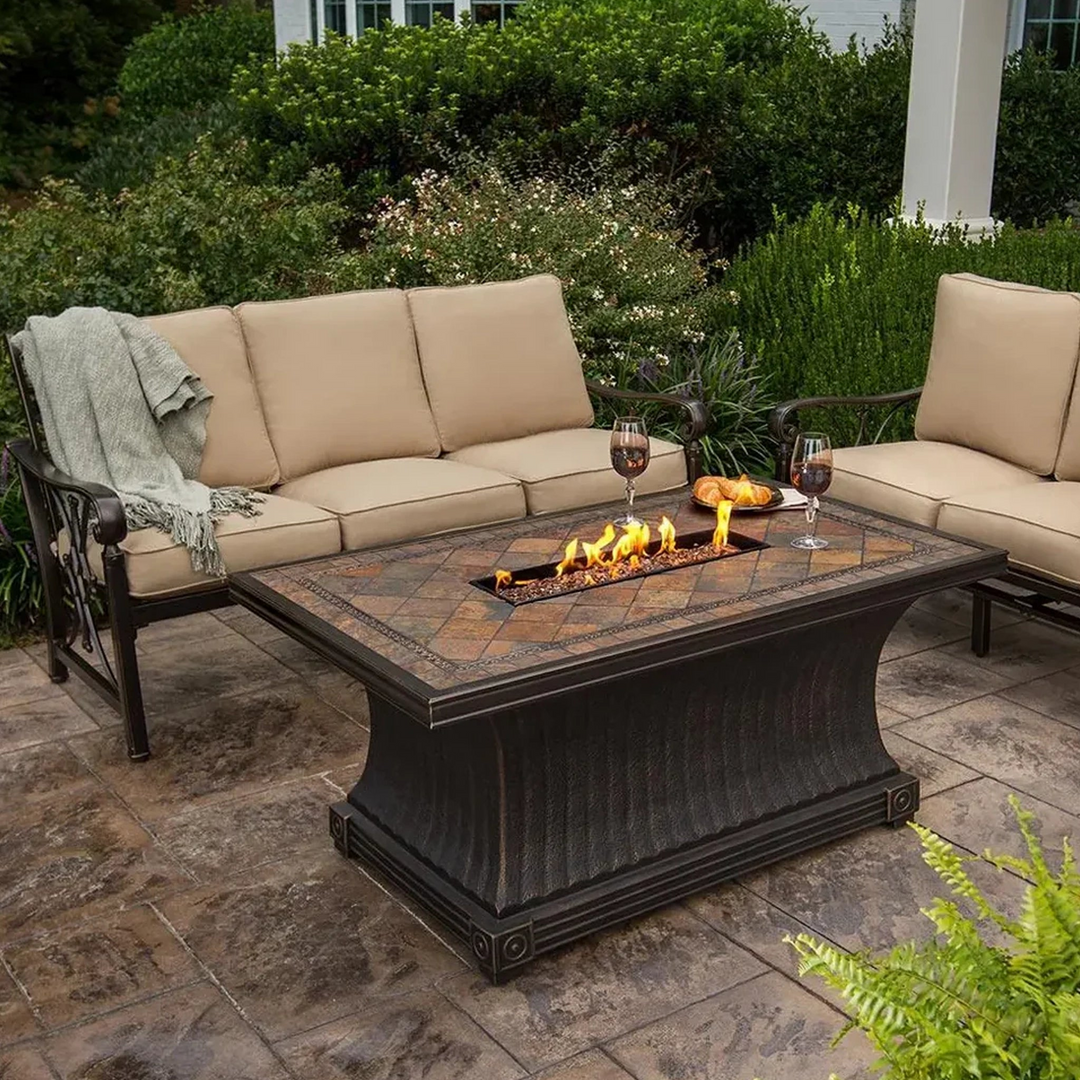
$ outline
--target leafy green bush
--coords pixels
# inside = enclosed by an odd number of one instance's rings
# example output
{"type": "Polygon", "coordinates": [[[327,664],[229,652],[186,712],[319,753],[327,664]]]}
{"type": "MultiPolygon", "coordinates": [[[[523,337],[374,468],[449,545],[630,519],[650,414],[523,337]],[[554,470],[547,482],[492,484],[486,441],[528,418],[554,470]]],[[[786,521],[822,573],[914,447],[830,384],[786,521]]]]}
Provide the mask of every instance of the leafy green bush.
{"type": "Polygon", "coordinates": [[[1064,214],[1080,200],[1080,65],[1063,71],[1055,70],[1047,59],[1029,51],[1010,59],[1003,82],[993,202],[994,213],[1000,218],[1024,225],[1064,214]]]}
{"type": "MultiPolygon", "coordinates": [[[[711,337],[703,346],[684,347],[674,353],[665,367],[654,364],[642,365],[640,380],[646,387],[706,402],[709,412],[709,429],[701,440],[706,474],[734,476],[744,471],[767,473],[773,451],[767,428],[768,414],[774,402],[768,391],[768,381],[755,357],[747,353],[735,330],[711,337]]],[[[678,436],[677,428],[658,426],[656,420],[671,422],[670,410],[655,413],[649,428],[671,438],[678,436]]]]}
{"type": "Polygon", "coordinates": [[[554,180],[534,179],[516,183],[490,168],[464,180],[426,173],[414,182],[411,200],[385,200],[377,210],[364,252],[352,258],[351,282],[358,286],[397,286],[444,285],[512,279],[546,271],[561,278],[572,327],[587,367],[592,376],[625,385],[636,378],[641,364],[666,364],[669,353],[687,343],[702,342],[727,296],[706,286],[706,270],[702,257],[670,222],[670,211],[653,191],[633,188],[582,193],[554,180]]]}
{"type": "Polygon", "coordinates": [[[226,99],[182,112],[166,113],[145,122],[133,121],[129,116],[122,116],[120,124],[97,142],[89,158],[74,174],[80,186],[87,190],[115,196],[126,188],[135,188],[149,183],[160,164],[168,158],[184,158],[193,151],[201,138],[208,138],[217,146],[226,147],[237,139],[237,115],[233,99],[226,99]]]}
{"type": "Polygon", "coordinates": [[[970,244],[956,226],[935,232],[922,225],[898,222],[889,226],[854,208],[842,214],[819,204],[804,221],[778,220],[775,230],[749,247],[732,265],[723,283],[738,297],[731,314],[748,347],[758,354],[780,397],[812,395],[879,393],[921,385],[929,354],[937,280],[941,274],[964,271],[1056,289],[1080,290],[1080,229],[1067,222],[1051,222],[1045,229],[1022,231],[1007,226],[996,239],[970,244]]]}
{"type": "Polygon", "coordinates": [[[913,824],[924,848],[923,859],[976,917],[966,916],[957,901],[937,899],[924,912],[934,925],[936,936],[925,942],[903,944],[883,955],[849,954],[804,934],[794,939],[802,974],[816,974],[845,997],[852,1019],[846,1029],[861,1028],[881,1054],[879,1065],[892,1080],[1074,1080],[1080,1073],[1080,878],[1070,845],[1064,840],[1061,871],[1051,872],[1033,827],[1034,817],[1009,796],[1029,855],[1026,860],[1004,855],[962,856],[929,829],[913,824]],[[1018,874],[1029,882],[1018,919],[996,911],[969,876],[964,864],[979,861],[1018,874]]]}
{"type": "Polygon", "coordinates": [[[400,196],[408,179],[429,168],[442,169],[462,149],[485,153],[534,173],[591,161],[602,153],[636,177],[661,180],[691,215],[725,220],[730,191],[742,192],[760,179],[740,173],[739,148],[758,112],[751,73],[805,52],[827,61],[827,49],[788,6],[762,0],[661,0],[647,4],[598,0],[533,0],[501,31],[490,25],[392,27],[351,40],[331,38],[325,45],[294,48],[284,60],[240,71],[234,88],[242,107],[242,121],[273,175],[286,178],[313,165],[338,165],[359,207],[385,192],[400,196]]]}
{"type": "MultiPolygon", "coordinates": [[[[220,148],[205,140],[185,159],[165,161],[149,184],[113,198],[88,192],[71,181],[49,181],[30,208],[17,212],[0,209],[0,262],[6,269],[0,280],[0,327],[17,330],[30,314],[55,314],[72,305],[96,305],[143,314],[255,299],[272,299],[331,290],[342,255],[335,235],[344,217],[339,180],[331,170],[314,172],[290,189],[250,181],[243,147],[220,148]]],[[[0,370],[0,437],[21,427],[5,364],[0,370]]]]}
{"type": "Polygon", "coordinates": [[[183,18],[167,15],[149,31],[133,42],[119,75],[119,85],[123,108],[141,121],[204,107],[227,97],[234,70],[248,60],[263,61],[272,59],[275,45],[272,14],[247,3],[234,3],[227,6],[208,8],[183,18]]]}
{"type": "Polygon", "coordinates": [[[29,519],[8,451],[4,448],[0,453],[0,648],[5,647],[21,634],[34,628],[41,617],[42,587],[34,553],[29,519]]]}

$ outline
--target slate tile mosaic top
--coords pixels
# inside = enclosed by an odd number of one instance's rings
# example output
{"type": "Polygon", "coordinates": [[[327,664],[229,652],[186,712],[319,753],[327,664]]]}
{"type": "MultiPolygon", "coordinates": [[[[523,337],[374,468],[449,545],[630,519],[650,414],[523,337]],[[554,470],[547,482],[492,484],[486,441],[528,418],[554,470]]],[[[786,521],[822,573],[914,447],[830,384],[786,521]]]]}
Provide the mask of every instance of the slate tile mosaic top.
{"type": "MultiPolygon", "coordinates": [[[[806,530],[804,515],[792,512],[736,516],[732,530],[771,546],[726,558],[515,607],[474,586],[471,581],[492,575],[497,568],[516,571],[560,560],[570,538],[596,539],[618,507],[591,508],[536,518],[370,551],[343,555],[235,576],[239,588],[269,590],[274,604],[317,617],[437,691],[596,652],[608,647],[660,637],[671,631],[746,616],[848,586],[978,556],[978,547],[831,503],[819,515],[818,533],[829,540],[828,549],[810,553],[791,548],[790,539],[806,530]]],[[[666,513],[681,534],[713,528],[712,515],[693,506],[684,493],[667,493],[638,500],[638,512],[654,526],[666,513]]]]}

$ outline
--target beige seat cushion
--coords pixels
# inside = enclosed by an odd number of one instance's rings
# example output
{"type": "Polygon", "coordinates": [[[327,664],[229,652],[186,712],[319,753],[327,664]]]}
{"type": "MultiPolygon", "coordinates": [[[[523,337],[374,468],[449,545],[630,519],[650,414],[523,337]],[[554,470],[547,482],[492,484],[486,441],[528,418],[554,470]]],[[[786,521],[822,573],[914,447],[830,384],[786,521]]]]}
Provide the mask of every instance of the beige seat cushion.
{"type": "Polygon", "coordinates": [[[399,458],[334,467],[296,480],[278,489],[280,494],[312,503],[334,513],[340,518],[343,549],[352,550],[414,538],[465,527],[517,519],[525,516],[525,501],[520,484],[508,476],[443,459],[399,458]]]}
{"type": "Polygon", "coordinates": [[[1039,485],[1046,482],[1023,469],[983,453],[947,443],[908,441],[834,450],[833,480],[828,495],[846,502],[930,527],[937,523],[939,508],[944,501],[960,493],[992,489],[1010,485],[1039,485]]]}
{"type": "Polygon", "coordinates": [[[407,302],[399,290],[380,290],[266,303],[244,303],[237,308],[269,433],[285,481],[341,464],[392,457],[438,455],[439,443],[424,390],[407,302]]]}
{"type": "Polygon", "coordinates": [[[1047,482],[1018,488],[1002,488],[963,495],[950,500],[942,506],[938,524],[942,530],[1007,549],[1011,563],[1049,576],[1072,585],[1080,585],[1080,482],[1047,482]]]}
{"type": "Polygon", "coordinates": [[[916,417],[916,436],[920,439],[957,444],[988,453],[1043,476],[1053,473],[1080,353],[1080,297],[965,275],[945,275],[939,282],[929,370],[916,417]]]}
{"type": "Polygon", "coordinates": [[[552,430],[592,426],[593,414],[577,351],[562,300],[559,279],[545,274],[517,281],[460,287],[419,289],[408,292],[424,378],[443,450],[449,452],[482,443],[494,442],[552,430]]]}
{"type": "MultiPolygon", "coordinates": [[[[340,529],[334,515],[316,507],[274,495],[267,495],[260,515],[253,518],[230,515],[217,524],[215,532],[227,571],[236,572],[340,552],[340,529]]],[[[139,597],[161,596],[185,592],[220,584],[221,580],[197,573],[192,569],[188,549],[173,543],[167,534],[155,529],[142,529],[129,534],[119,547],[125,552],[130,594],[139,597]]],[[[94,573],[103,578],[100,548],[91,544],[88,555],[94,573]]]]}
{"type": "Polygon", "coordinates": [[[1058,480],[1071,481],[1080,481],[1080,370],[1079,368],[1072,392],[1070,405],[1054,470],[1054,475],[1058,480]]]}
{"type": "MultiPolygon", "coordinates": [[[[470,447],[450,455],[451,459],[504,473],[521,480],[530,514],[555,511],[617,500],[623,497],[626,483],[612,468],[610,458],[610,432],[604,429],[574,429],[549,432],[512,440],[470,447]]],[[[636,483],[636,490],[642,494],[679,488],[687,483],[686,460],[681,446],[652,437],[650,465],[636,483]]]]}
{"type": "Polygon", "coordinates": [[[238,323],[229,307],[216,307],[146,318],[145,323],[158,334],[168,340],[214,396],[207,422],[207,437],[199,478],[210,487],[236,485],[266,490],[279,481],[278,464],[270,442],[249,365],[243,337],[238,323]]]}

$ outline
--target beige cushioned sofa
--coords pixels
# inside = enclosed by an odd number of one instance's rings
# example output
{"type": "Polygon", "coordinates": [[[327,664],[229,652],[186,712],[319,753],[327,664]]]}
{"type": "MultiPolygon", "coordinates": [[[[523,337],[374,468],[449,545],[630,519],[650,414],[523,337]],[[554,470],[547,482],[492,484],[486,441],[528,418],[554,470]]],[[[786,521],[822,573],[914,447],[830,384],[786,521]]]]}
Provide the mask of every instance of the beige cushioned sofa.
{"type": "MultiPolygon", "coordinates": [[[[211,486],[246,486],[267,493],[261,515],[228,517],[216,527],[225,566],[234,572],[620,499],[624,484],[609,465],[609,431],[595,428],[590,394],[665,402],[686,415],[684,445],[653,438],[651,464],[637,483],[642,493],[679,488],[696,468],[707,416],[701,402],[587,385],[556,277],[538,276],[515,281],[462,287],[370,291],[197,310],[149,318],[147,323],[172,343],[213,394],[200,477],[211,486]]],[[[128,531],[116,493],[62,474],[52,466],[35,424],[36,410],[15,349],[8,343],[33,438],[12,443],[41,561],[51,676],[61,682],[72,667],[123,714],[131,758],[144,759],[149,753],[134,644],[138,625],[230,602],[223,581],[194,573],[187,550],[157,530],[128,531]],[[90,595],[97,589],[107,612],[114,658],[101,647],[90,595]],[[99,662],[89,665],[77,647],[80,642],[99,662]]]]}
{"type": "MultiPolygon", "coordinates": [[[[1080,588],[1080,296],[961,274],[943,276],[939,282],[929,366],[924,387],[905,396],[918,400],[914,440],[835,449],[830,497],[1007,549],[1015,583],[1040,590],[1040,603],[1059,585],[1066,595],[1080,588]]],[[[797,428],[791,419],[810,406],[844,401],[788,402],[774,413],[773,429],[788,446],[797,428]]],[[[881,403],[881,399],[850,399],[850,404],[881,403]]],[[[988,608],[977,613],[988,629],[988,608]]],[[[986,651],[986,635],[976,651],[986,651]]]]}
{"type": "MultiPolygon", "coordinates": [[[[214,394],[200,478],[213,486],[242,485],[268,493],[261,516],[255,518],[231,517],[218,526],[219,546],[231,572],[617,499],[624,484],[610,466],[607,431],[593,428],[593,410],[556,278],[540,276],[511,282],[450,288],[371,291],[199,310],[151,318],[148,324],[169,340],[214,394]]],[[[121,541],[132,596],[159,597],[220,583],[194,574],[187,553],[156,530],[139,530],[121,541]]],[[[683,446],[653,438],[651,463],[638,484],[640,492],[667,490],[687,483],[683,446]]]]}

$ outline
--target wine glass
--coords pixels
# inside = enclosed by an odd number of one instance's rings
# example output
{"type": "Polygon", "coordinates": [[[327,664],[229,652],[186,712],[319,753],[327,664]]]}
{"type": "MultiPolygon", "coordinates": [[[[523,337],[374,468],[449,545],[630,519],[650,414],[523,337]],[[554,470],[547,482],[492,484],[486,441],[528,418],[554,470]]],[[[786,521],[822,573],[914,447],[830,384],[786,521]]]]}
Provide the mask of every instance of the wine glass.
{"type": "Polygon", "coordinates": [[[610,443],[610,449],[612,468],[626,480],[626,513],[615,519],[615,524],[621,527],[642,524],[634,515],[635,480],[647,469],[650,458],[650,445],[644,420],[637,417],[619,417],[614,421],[610,443]]]}
{"type": "Polygon", "coordinates": [[[806,496],[807,534],[791,541],[791,547],[808,550],[819,550],[828,547],[828,542],[815,536],[816,521],[819,504],[818,496],[826,492],[831,483],[833,462],[831,445],[828,436],[817,432],[799,433],[794,449],[791,467],[791,480],[798,491],[806,496]]]}

